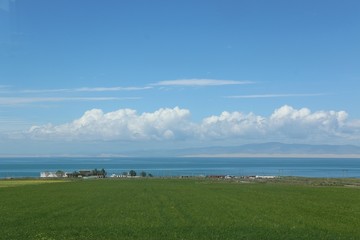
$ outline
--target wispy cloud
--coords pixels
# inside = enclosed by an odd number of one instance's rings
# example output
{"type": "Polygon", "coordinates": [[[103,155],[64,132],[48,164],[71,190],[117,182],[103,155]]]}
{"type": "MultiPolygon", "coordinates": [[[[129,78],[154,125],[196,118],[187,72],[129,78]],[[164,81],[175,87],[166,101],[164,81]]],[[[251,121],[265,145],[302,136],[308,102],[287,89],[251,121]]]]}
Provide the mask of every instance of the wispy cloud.
{"type": "Polygon", "coordinates": [[[116,91],[130,91],[145,90],[153,88],[151,86],[147,86],[145,87],[106,87],[88,88],[87,87],[75,89],[74,91],[79,92],[99,92],[116,91]]]}
{"type": "Polygon", "coordinates": [[[322,93],[316,93],[310,94],[306,93],[302,93],[300,94],[267,94],[249,95],[241,95],[229,96],[225,96],[225,98],[239,99],[252,98],[274,98],[291,97],[306,97],[319,96],[323,96],[328,94],[322,93]]]}
{"type": "Polygon", "coordinates": [[[26,90],[21,90],[18,92],[23,93],[57,93],[68,92],[72,92],[71,89],[24,89],[26,90]]]}
{"type": "Polygon", "coordinates": [[[82,101],[109,101],[128,100],[135,100],[142,99],[139,97],[125,97],[121,98],[115,97],[28,97],[30,98],[24,97],[3,97],[5,98],[0,98],[0,105],[17,105],[21,104],[40,103],[61,102],[82,101]]]}
{"type": "Polygon", "coordinates": [[[24,93],[55,93],[74,92],[105,92],[124,91],[135,91],[151,89],[153,87],[149,86],[144,86],[146,87],[96,87],[92,88],[88,87],[76,88],[71,89],[67,88],[53,89],[30,89],[22,90],[19,92],[24,93]]]}
{"type": "Polygon", "coordinates": [[[24,127],[27,128],[31,126],[31,124],[22,120],[9,118],[0,117],[0,131],[4,132],[9,131],[11,131],[15,129],[24,128],[24,127]]]}
{"type": "Polygon", "coordinates": [[[180,80],[175,80],[161,81],[156,83],[150,84],[153,86],[213,86],[232,85],[237,85],[252,84],[255,82],[247,81],[242,81],[226,80],[206,79],[178,79],[180,80]]]}

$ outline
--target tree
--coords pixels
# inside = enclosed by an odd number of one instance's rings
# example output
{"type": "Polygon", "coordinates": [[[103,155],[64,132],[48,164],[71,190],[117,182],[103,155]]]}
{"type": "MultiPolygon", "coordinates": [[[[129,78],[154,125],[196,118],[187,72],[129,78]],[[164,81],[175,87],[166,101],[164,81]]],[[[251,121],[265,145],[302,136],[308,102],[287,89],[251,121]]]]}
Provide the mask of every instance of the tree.
{"type": "Polygon", "coordinates": [[[148,177],[152,177],[154,176],[150,173],[149,172],[148,177]]]}
{"type": "Polygon", "coordinates": [[[96,169],[92,170],[92,175],[98,176],[99,175],[99,171],[95,168],[96,169]]]}
{"type": "Polygon", "coordinates": [[[147,175],[148,174],[144,171],[143,170],[140,174],[141,177],[146,177],[147,175]]]}
{"type": "Polygon", "coordinates": [[[103,177],[105,178],[107,174],[107,173],[103,167],[100,172],[103,177]]]}
{"type": "Polygon", "coordinates": [[[132,177],[137,175],[136,172],[137,171],[131,170],[129,172],[130,177],[131,175],[132,177]]]}
{"type": "Polygon", "coordinates": [[[63,177],[65,173],[64,171],[60,170],[59,169],[56,173],[56,176],[59,177],[63,177]]]}
{"type": "Polygon", "coordinates": [[[75,171],[71,173],[70,176],[73,177],[79,177],[80,175],[81,174],[77,171],[75,171]]]}

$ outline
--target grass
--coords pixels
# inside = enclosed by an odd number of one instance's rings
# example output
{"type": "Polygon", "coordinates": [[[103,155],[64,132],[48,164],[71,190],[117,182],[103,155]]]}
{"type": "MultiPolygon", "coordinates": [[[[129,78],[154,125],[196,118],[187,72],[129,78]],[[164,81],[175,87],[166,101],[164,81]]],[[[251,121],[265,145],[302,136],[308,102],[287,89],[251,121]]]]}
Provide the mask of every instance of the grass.
{"type": "Polygon", "coordinates": [[[55,183],[64,182],[67,180],[49,179],[44,180],[42,179],[13,179],[9,180],[0,180],[0,188],[5,187],[15,187],[27,185],[33,185],[49,183],[55,183]]]}
{"type": "Polygon", "coordinates": [[[19,185],[13,188],[0,188],[0,239],[360,239],[360,189],[336,186],[327,186],[304,184],[299,181],[293,184],[286,181],[281,183],[263,182],[254,182],[250,184],[229,181],[214,181],[203,179],[125,179],[119,180],[106,179],[100,180],[57,182],[50,184],[39,184],[19,185]]]}

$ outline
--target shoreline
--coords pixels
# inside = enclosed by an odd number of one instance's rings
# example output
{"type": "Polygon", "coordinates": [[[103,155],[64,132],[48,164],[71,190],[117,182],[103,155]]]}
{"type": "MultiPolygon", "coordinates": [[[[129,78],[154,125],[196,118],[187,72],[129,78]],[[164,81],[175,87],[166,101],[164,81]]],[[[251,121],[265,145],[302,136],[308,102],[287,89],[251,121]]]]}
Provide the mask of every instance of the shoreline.
{"type": "Polygon", "coordinates": [[[111,156],[97,155],[61,155],[0,155],[0,159],[29,158],[41,158],[39,159],[48,158],[66,158],[64,159],[73,158],[91,158],[96,159],[119,158],[136,158],[140,159],[153,158],[305,158],[329,158],[360,159],[360,154],[309,154],[287,153],[223,153],[219,154],[192,154],[184,155],[162,156],[137,156],[115,155],[111,156]]]}
{"type": "Polygon", "coordinates": [[[263,153],[258,154],[254,154],[234,153],[231,153],[227,154],[203,154],[185,155],[181,157],[188,158],[337,158],[356,159],[360,159],[360,154],[261,154],[263,153]]]}

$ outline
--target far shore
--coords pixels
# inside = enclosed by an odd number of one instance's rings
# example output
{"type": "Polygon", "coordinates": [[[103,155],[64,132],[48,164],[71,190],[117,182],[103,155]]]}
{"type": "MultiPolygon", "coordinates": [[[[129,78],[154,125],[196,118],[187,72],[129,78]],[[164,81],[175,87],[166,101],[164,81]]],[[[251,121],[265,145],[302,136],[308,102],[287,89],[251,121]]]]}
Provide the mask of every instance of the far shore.
{"type": "Polygon", "coordinates": [[[212,158],[352,158],[357,159],[355,158],[360,158],[360,154],[268,154],[264,153],[256,154],[233,153],[229,154],[202,154],[186,155],[181,157],[200,157],[205,158],[203,157],[212,158]]]}
{"type": "MultiPolygon", "coordinates": [[[[162,158],[329,158],[335,158],[360,159],[360,154],[298,154],[266,153],[251,154],[249,153],[224,153],[222,154],[193,154],[178,156],[177,155],[171,156],[153,156],[151,155],[147,157],[153,158],[159,157],[162,158]]],[[[98,159],[105,158],[147,158],[143,156],[113,155],[105,157],[102,155],[58,155],[0,155],[0,159],[7,158],[100,158],[98,159]]]]}

